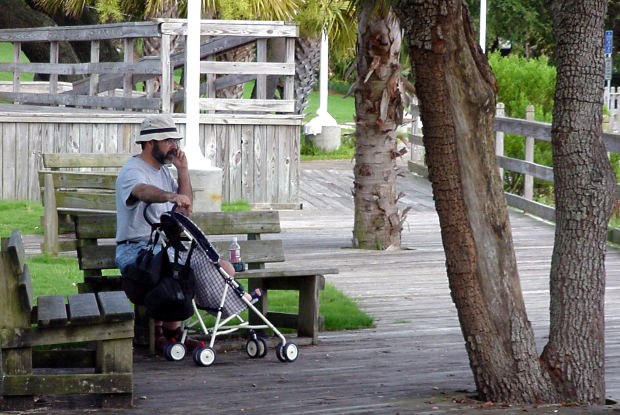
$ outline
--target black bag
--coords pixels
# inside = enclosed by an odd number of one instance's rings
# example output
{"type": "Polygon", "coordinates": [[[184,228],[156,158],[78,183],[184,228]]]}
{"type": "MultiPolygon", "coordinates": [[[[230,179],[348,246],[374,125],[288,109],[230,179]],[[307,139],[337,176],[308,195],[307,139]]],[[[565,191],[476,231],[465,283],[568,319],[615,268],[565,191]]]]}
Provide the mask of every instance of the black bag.
{"type": "Polygon", "coordinates": [[[140,250],[135,263],[125,268],[124,272],[121,279],[121,287],[131,302],[137,305],[143,305],[147,293],[156,286],[160,279],[161,275],[170,272],[164,267],[167,267],[168,257],[163,248],[157,253],[153,252],[159,238],[159,234],[154,231],[155,237],[151,234],[147,247],[140,250]]]}
{"type": "Polygon", "coordinates": [[[164,254],[161,276],[156,286],[148,292],[144,298],[144,303],[147,314],[155,320],[168,321],[180,321],[189,318],[194,312],[193,304],[195,279],[190,264],[191,254],[194,247],[193,242],[184,264],[179,264],[179,255],[178,250],[175,250],[174,261],[169,261],[166,251],[162,250],[164,254]]]}

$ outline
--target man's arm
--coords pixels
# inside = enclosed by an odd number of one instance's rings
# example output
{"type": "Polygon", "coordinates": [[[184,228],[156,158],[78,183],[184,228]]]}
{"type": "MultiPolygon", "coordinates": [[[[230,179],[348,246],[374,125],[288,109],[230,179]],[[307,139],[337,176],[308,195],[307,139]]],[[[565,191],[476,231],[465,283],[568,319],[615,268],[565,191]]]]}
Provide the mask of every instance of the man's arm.
{"type": "Polygon", "coordinates": [[[184,206],[178,205],[181,209],[181,211],[187,215],[191,215],[193,202],[193,193],[189,173],[187,157],[181,149],[178,149],[176,154],[172,160],[173,165],[177,168],[177,180],[178,188],[177,192],[181,195],[186,196],[189,200],[189,206],[184,206]]]}
{"type": "Polygon", "coordinates": [[[167,202],[176,203],[180,209],[191,210],[192,200],[183,194],[165,191],[155,186],[142,183],[135,186],[131,193],[131,197],[147,203],[162,203],[167,202]]]}

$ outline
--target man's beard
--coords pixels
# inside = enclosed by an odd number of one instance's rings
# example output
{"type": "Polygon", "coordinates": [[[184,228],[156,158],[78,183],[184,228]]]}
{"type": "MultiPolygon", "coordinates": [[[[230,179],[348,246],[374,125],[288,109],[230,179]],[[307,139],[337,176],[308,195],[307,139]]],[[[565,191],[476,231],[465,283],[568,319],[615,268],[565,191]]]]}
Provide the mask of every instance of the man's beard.
{"type": "Polygon", "coordinates": [[[170,152],[165,153],[160,150],[158,145],[154,145],[151,154],[153,158],[163,165],[167,164],[167,165],[171,164],[173,155],[174,157],[175,150],[168,151],[170,152]]]}

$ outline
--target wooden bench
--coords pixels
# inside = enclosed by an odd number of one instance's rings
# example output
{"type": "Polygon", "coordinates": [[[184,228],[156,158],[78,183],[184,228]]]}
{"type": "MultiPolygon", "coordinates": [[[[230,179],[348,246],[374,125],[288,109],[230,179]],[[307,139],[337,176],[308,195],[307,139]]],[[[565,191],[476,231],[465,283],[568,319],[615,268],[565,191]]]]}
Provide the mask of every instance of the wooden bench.
{"type": "Polygon", "coordinates": [[[59,234],[73,233],[73,224],[70,218],[70,214],[81,213],[108,213],[115,212],[115,184],[118,171],[131,155],[124,153],[67,153],[63,154],[51,153],[42,154],[43,169],[39,171],[39,183],[41,187],[44,214],[42,221],[44,228],[44,238],[41,251],[55,255],[59,252],[76,250],[76,239],[69,237],[59,239],[59,234]]]}
{"type": "MultiPolygon", "coordinates": [[[[248,270],[237,274],[238,278],[248,278],[248,291],[260,287],[264,292],[258,307],[276,327],[296,329],[298,338],[309,338],[313,345],[317,343],[320,326],[319,303],[319,294],[325,283],[324,275],[338,273],[338,269],[330,268],[303,269],[281,266],[276,269],[265,265],[285,261],[282,240],[273,238],[261,239],[262,235],[280,233],[279,215],[278,211],[248,211],[246,212],[219,212],[195,213],[191,218],[204,232],[223,258],[227,259],[227,249],[234,235],[238,236],[242,259],[247,265],[248,270]],[[268,294],[270,290],[294,290],[299,292],[298,313],[279,313],[268,310],[268,294]]],[[[79,286],[82,291],[97,291],[107,289],[120,289],[120,279],[118,275],[110,276],[102,276],[102,270],[115,269],[114,256],[116,246],[114,240],[116,221],[115,215],[74,215],[78,245],[79,265],[84,274],[84,282],[79,286]]],[[[147,330],[140,331],[137,326],[136,337],[137,342],[143,344],[150,338],[147,330]]],[[[250,321],[256,321],[256,316],[250,316],[250,321]]],[[[137,319],[143,319],[136,310],[137,319]]],[[[140,326],[145,327],[141,321],[140,326]]]]}
{"type": "Polygon", "coordinates": [[[123,293],[119,291],[69,295],[66,299],[60,295],[38,297],[35,305],[33,290],[21,236],[17,230],[9,237],[1,240],[0,263],[0,382],[1,408],[8,410],[22,410],[34,407],[34,395],[58,395],[91,394],[104,407],[130,407],[132,403],[132,366],[133,308],[123,293]]]}

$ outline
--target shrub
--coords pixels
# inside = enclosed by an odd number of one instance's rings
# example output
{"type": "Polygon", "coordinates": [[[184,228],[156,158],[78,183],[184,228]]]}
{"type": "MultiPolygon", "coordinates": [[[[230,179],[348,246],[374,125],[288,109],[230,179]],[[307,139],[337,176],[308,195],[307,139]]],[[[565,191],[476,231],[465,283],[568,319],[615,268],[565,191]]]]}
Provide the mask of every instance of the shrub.
{"type": "Polygon", "coordinates": [[[497,81],[498,92],[497,101],[505,103],[506,115],[517,118],[525,118],[525,109],[527,105],[535,105],[535,119],[539,121],[552,121],[553,102],[556,80],[556,68],[548,64],[548,59],[544,57],[529,59],[514,55],[503,57],[497,52],[489,55],[489,62],[497,81]]]}
{"type": "MultiPolygon", "coordinates": [[[[489,61],[497,80],[498,92],[497,101],[505,104],[505,112],[507,116],[518,118],[525,118],[525,110],[528,105],[534,105],[534,120],[550,122],[552,117],[556,79],[556,68],[550,65],[546,57],[530,59],[514,55],[503,57],[498,53],[494,53],[489,56],[489,61]]],[[[525,141],[523,137],[506,134],[504,147],[506,156],[523,160],[525,141]]],[[[552,166],[552,157],[551,144],[547,142],[536,141],[534,153],[534,162],[548,166],[552,166]]],[[[506,190],[512,193],[522,193],[523,183],[523,178],[521,174],[512,172],[506,172],[505,181],[506,190]]],[[[548,195],[552,194],[552,184],[536,179],[535,184],[535,199],[548,199],[548,195]]]]}

